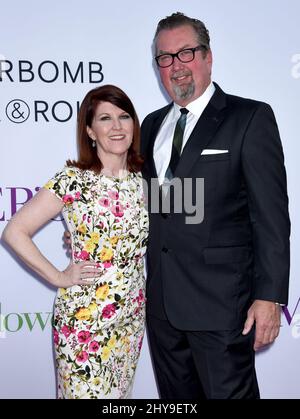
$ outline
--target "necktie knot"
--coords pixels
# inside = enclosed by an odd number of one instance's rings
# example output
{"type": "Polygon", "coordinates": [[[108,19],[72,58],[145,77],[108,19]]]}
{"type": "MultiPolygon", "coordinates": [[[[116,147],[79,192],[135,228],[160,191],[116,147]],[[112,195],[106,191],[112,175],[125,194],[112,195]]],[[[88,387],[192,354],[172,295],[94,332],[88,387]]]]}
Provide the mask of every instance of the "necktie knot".
{"type": "Polygon", "coordinates": [[[182,115],[185,115],[189,112],[188,109],[184,108],[180,108],[180,111],[182,115]]]}

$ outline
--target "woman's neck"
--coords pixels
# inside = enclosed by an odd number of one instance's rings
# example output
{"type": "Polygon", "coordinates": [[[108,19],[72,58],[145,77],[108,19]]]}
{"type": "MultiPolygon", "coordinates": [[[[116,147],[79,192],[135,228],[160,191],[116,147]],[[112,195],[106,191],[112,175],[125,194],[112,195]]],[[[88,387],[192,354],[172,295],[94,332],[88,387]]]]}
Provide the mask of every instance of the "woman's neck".
{"type": "Polygon", "coordinates": [[[115,156],[110,156],[107,158],[100,158],[101,161],[103,166],[101,173],[102,173],[109,176],[122,177],[126,174],[128,170],[127,165],[127,155],[125,156],[121,155],[123,156],[113,155],[115,156]]]}

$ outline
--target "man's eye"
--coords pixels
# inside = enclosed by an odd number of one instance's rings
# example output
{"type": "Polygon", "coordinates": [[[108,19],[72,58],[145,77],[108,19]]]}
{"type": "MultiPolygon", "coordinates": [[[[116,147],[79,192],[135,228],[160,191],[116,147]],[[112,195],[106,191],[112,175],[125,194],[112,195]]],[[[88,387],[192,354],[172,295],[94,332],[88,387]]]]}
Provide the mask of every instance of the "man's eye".
{"type": "Polygon", "coordinates": [[[160,59],[162,61],[169,61],[171,57],[171,56],[166,54],[166,55],[161,56],[160,59]]]}
{"type": "Polygon", "coordinates": [[[189,56],[190,55],[192,51],[189,49],[185,49],[187,50],[184,50],[180,52],[180,56],[189,56]]]}

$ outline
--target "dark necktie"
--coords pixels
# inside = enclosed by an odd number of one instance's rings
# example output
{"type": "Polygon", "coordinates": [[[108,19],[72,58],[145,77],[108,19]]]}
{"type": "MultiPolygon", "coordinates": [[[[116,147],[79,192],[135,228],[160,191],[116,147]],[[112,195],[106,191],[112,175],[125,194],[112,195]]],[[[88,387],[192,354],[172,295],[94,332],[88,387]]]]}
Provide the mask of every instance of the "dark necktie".
{"type": "Polygon", "coordinates": [[[182,147],[183,137],[186,123],[187,113],[189,112],[185,107],[180,109],[181,114],[176,124],[173,140],[171,158],[165,176],[169,180],[173,179],[175,171],[179,161],[182,147]]]}

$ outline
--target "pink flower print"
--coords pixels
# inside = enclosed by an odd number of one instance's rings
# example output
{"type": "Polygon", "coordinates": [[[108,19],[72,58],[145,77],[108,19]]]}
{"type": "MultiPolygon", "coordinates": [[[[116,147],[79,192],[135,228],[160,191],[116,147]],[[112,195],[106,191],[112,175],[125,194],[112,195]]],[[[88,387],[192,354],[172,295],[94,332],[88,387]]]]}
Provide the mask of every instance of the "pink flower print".
{"type": "Polygon", "coordinates": [[[82,219],[84,222],[86,218],[86,214],[83,214],[82,219]]]}
{"type": "Polygon", "coordinates": [[[71,195],[64,195],[62,198],[64,203],[67,205],[71,205],[73,203],[74,199],[71,195]]]}
{"type": "Polygon", "coordinates": [[[116,310],[116,308],[114,304],[108,304],[103,308],[102,313],[103,318],[105,318],[109,319],[115,314],[116,310]]]}
{"type": "Polygon", "coordinates": [[[64,335],[67,339],[69,337],[72,332],[72,330],[66,325],[65,325],[61,328],[61,331],[64,335]]]}
{"type": "Polygon", "coordinates": [[[140,303],[145,301],[145,297],[144,296],[142,288],[141,290],[140,288],[138,298],[138,302],[140,303]]]}
{"type": "Polygon", "coordinates": [[[89,351],[92,352],[96,352],[98,351],[100,346],[98,342],[96,341],[92,341],[91,343],[90,341],[89,347],[89,351]]]}
{"type": "Polygon", "coordinates": [[[121,202],[117,201],[116,204],[111,207],[111,211],[115,217],[122,217],[124,214],[124,207],[119,203],[121,202]]]}
{"type": "Polygon", "coordinates": [[[139,309],[141,305],[141,303],[145,302],[146,300],[144,296],[143,290],[141,289],[140,288],[139,293],[137,297],[133,299],[133,302],[138,304],[138,306],[135,310],[135,314],[137,314],[139,311],[139,309]]]}
{"type": "Polygon", "coordinates": [[[101,198],[99,201],[99,203],[101,206],[108,207],[110,202],[109,201],[107,198],[101,198]]]}
{"type": "Polygon", "coordinates": [[[88,343],[91,339],[91,335],[89,331],[80,331],[78,334],[78,339],[79,343],[83,343],[84,344],[88,343]]]}
{"type": "Polygon", "coordinates": [[[99,222],[99,224],[95,227],[101,230],[102,228],[103,230],[104,224],[101,220],[101,222],[99,222]]]}
{"type": "Polygon", "coordinates": [[[139,254],[138,254],[134,256],[136,262],[138,262],[141,258],[142,256],[139,254]]]}
{"type": "Polygon", "coordinates": [[[110,191],[112,190],[108,191],[108,195],[110,199],[111,198],[113,200],[118,200],[119,198],[119,193],[115,191],[110,191]]]}
{"type": "Polygon", "coordinates": [[[59,341],[59,335],[56,329],[53,329],[53,333],[54,343],[56,345],[58,345],[59,341]]]}
{"type": "Polygon", "coordinates": [[[110,262],[104,262],[102,265],[105,269],[110,268],[112,265],[112,263],[110,262]]]}
{"type": "Polygon", "coordinates": [[[76,360],[79,363],[83,363],[87,361],[88,359],[88,353],[86,351],[82,351],[77,355],[76,360]]]}
{"type": "Polygon", "coordinates": [[[78,258],[84,260],[89,260],[90,255],[87,251],[83,250],[78,254],[77,253],[78,258]]]}
{"type": "Polygon", "coordinates": [[[138,350],[141,351],[143,340],[143,336],[142,336],[139,341],[138,346],[138,350]]]}
{"type": "Polygon", "coordinates": [[[80,199],[81,193],[80,192],[76,192],[75,195],[75,199],[78,200],[80,199]]]}

